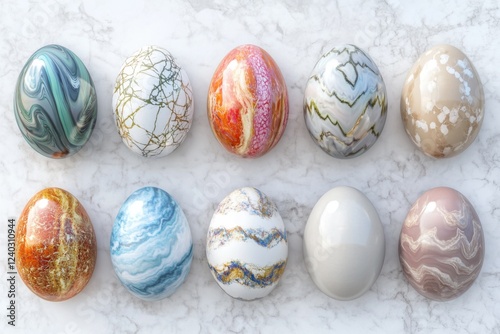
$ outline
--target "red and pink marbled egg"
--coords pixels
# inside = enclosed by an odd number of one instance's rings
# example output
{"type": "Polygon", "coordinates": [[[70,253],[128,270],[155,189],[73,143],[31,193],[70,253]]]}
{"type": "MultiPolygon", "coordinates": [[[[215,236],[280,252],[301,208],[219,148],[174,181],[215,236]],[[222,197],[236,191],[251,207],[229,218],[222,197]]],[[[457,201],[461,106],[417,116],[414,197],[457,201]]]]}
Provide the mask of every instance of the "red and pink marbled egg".
{"type": "Polygon", "coordinates": [[[289,110],[287,88],[280,70],[275,62],[267,52],[259,47],[252,45],[242,45],[229,52],[220,63],[213,76],[209,87],[207,109],[209,121],[214,134],[218,141],[229,151],[240,156],[253,158],[261,156],[270,150],[277,144],[284,132],[287,122],[289,110]]]}

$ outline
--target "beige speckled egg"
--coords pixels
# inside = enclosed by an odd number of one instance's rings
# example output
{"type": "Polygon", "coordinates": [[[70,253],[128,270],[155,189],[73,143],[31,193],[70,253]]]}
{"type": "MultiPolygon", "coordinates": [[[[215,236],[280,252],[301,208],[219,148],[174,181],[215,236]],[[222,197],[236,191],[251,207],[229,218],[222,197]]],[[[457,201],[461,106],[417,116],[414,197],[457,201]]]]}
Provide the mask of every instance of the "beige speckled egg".
{"type": "Polygon", "coordinates": [[[484,114],[484,91],[478,74],[472,63],[464,53],[451,45],[438,45],[425,52],[417,61],[409,72],[404,85],[401,98],[401,115],[407,133],[416,146],[427,155],[436,158],[451,157],[465,150],[475,139],[481,126],[484,114]]]}

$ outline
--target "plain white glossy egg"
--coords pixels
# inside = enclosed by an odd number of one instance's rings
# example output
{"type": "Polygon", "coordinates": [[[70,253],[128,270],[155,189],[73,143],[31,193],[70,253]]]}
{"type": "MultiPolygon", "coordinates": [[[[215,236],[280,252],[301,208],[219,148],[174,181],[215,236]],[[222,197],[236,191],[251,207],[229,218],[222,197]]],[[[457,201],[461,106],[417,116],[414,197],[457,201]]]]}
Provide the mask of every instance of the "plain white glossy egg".
{"type": "Polygon", "coordinates": [[[334,188],[323,195],[315,205],[307,222],[304,234],[304,255],[307,268],[311,277],[319,289],[330,297],[340,300],[351,300],[359,297],[371,288],[379,275],[383,265],[385,254],[385,240],[383,228],[376,209],[365,195],[356,189],[342,186],[334,188]]]}

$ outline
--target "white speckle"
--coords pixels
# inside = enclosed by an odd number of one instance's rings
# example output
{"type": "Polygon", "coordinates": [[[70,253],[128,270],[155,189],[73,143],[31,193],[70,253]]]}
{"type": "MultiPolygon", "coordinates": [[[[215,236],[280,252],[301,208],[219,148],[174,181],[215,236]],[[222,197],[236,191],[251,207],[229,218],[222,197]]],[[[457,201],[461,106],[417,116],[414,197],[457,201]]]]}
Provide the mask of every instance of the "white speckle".
{"type": "Polygon", "coordinates": [[[461,76],[460,73],[456,71],[455,70],[454,75],[458,80],[461,76]]]}
{"type": "Polygon", "coordinates": [[[435,122],[431,122],[429,126],[431,130],[432,129],[435,129],[436,127],[436,123],[435,122]]]}
{"type": "Polygon", "coordinates": [[[449,108],[445,106],[443,106],[442,111],[445,115],[448,115],[450,112],[449,108]]]}
{"type": "Polygon", "coordinates": [[[446,136],[448,133],[448,129],[446,125],[444,124],[442,124],[440,128],[440,129],[442,133],[442,134],[446,136]]]}
{"type": "Polygon", "coordinates": [[[442,54],[440,57],[440,63],[442,64],[446,64],[448,62],[449,56],[446,54],[442,54]]]}
{"type": "Polygon", "coordinates": [[[476,117],[472,116],[470,116],[469,119],[470,123],[474,123],[476,121],[476,117]]]}
{"type": "Polygon", "coordinates": [[[467,69],[468,67],[468,63],[466,59],[462,60],[458,60],[457,63],[458,66],[463,69],[467,69]]]}
{"type": "MultiPolygon", "coordinates": [[[[465,115],[468,119],[470,116],[471,116],[469,112],[466,112],[465,115]]],[[[463,107],[461,109],[463,112],[465,108],[463,107]]]]}
{"type": "Polygon", "coordinates": [[[460,87],[461,92],[465,94],[466,96],[470,96],[471,89],[470,87],[466,81],[464,81],[462,86],[460,87]]]}
{"type": "Polygon", "coordinates": [[[463,73],[470,78],[473,78],[473,74],[471,70],[469,68],[465,68],[467,69],[464,69],[463,73]]]}
{"type": "Polygon", "coordinates": [[[453,74],[456,72],[455,69],[451,68],[453,67],[447,66],[446,65],[446,69],[448,73],[453,74]]]}
{"type": "Polygon", "coordinates": [[[467,136],[471,136],[470,135],[473,129],[471,125],[468,129],[468,133],[467,136]]]}
{"type": "Polygon", "coordinates": [[[445,119],[446,115],[442,112],[437,116],[439,122],[442,123],[443,123],[443,122],[445,119]]]}
{"type": "Polygon", "coordinates": [[[449,147],[445,147],[443,150],[443,154],[445,155],[448,155],[451,151],[451,147],[447,146],[449,147]]]}
{"type": "Polygon", "coordinates": [[[458,110],[455,108],[453,108],[450,113],[449,119],[451,123],[455,124],[457,122],[459,115],[458,110]]]}
{"type": "Polygon", "coordinates": [[[421,139],[418,133],[415,135],[415,141],[418,146],[420,146],[421,140],[421,139]]]}
{"type": "Polygon", "coordinates": [[[428,132],[428,126],[426,122],[421,120],[417,120],[416,123],[416,127],[421,129],[425,132],[428,132]]]}
{"type": "Polygon", "coordinates": [[[432,101],[428,101],[426,104],[426,110],[427,112],[431,112],[433,110],[434,104],[432,101]]]}

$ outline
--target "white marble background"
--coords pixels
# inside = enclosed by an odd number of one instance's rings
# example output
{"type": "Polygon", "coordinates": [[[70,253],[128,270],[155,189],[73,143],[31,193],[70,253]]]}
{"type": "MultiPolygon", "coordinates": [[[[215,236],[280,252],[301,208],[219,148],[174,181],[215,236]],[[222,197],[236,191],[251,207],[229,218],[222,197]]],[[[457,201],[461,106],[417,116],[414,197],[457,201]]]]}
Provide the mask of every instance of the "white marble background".
{"type": "Polygon", "coordinates": [[[499,127],[500,89],[500,13],[498,1],[381,1],[224,1],[120,1],[96,0],[65,2],[61,0],[31,1],[1,0],[0,5],[0,143],[0,222],[0,278],[0,333],[147,333],[299,332],[306,331],[346,333],[500,333],[500,163],[499,127]],[[66,188],[84,204],[93,222],[98,242],[98,260],[94,275],[85,290],[73,299],[60,303],[45,302],[32,294],[17,276],[17,328],[7,326],[6,314],[7,300],[7,217],[17,217],[30,197],[42,188],[53,186],[66,188]],[[404,278],[398,261],[397,246],[400,229],[409,207],[423,191],[436,186],[451,186],[465,194],[477,209],[485,232],[486,252],[483,270],[472,288],[460,298],[446,303],[429,301],[412,289],[404,278]],[[303,120],[302,99],[307,76],[322,53],[339,43],[354,43],[368,51],[378,65],[387,85],[389,105],[387,123],[379,141],[361,157],[343,161],[329,157],[311,141],[303,120]],[[416,150],[404,132],[399,109],[400,94],[407,71],[422,52],[437,43],[449,43],[463,50],[475,64],[485,88],[486,110],[483,126],[475,143],[458,157],[435,161],[416,150]],[[50,160],[34,152],[23,139],[16,125],[11,105],[15,82],[24,63],[37,48],[52,43],[64,44],[83,60],[95,81],[99,100],[98,123],[89,144],[78,154],[65,160],[50,160]],[[195,243],[194,260],[186,283],[170,298],[157,302],[143,302],[130,295],[115,277],[109,257],[109,237],[114,218],[122,202],[133,190],[146,185],[159,186],[172,194],[182,206],[190,223],[195,243]],[[230,299],[215,283],[206,264],[205,243],[207,227],[217,203],[233,189],[248,185],[261,189],[275,201],[283,217],[289,236],[289,263],[279,286],[266,298],[250,303],[230,299]],[[279,144],[268,154],[256,160],[244,160],[227,153],[213,138],[206,116],[207,86],[218,63],[231,48],[244,43],[255,43],[268,51],[279,64],[288,86],[291,106],[288,126],[279,144]],[[305,269],[302,253],[303,230],[311,209],[323,193],[337,185],[352,185],[366,194],[380,214],[386,237],[386,256],[381,275],[369,292],[355,301],[343,302],[330,299],[316,288],[305,269]],[[195,95],[195,120],[185,143],[171,155],[161,160],[147,160],[133,154],[122,144],[112,119],[111,98],[114,81],[124,59],[146,44],[156,44],[171,51],[189,75],[195,95]]]}

